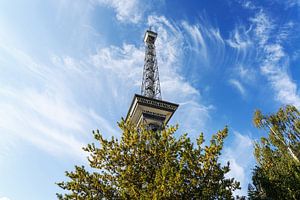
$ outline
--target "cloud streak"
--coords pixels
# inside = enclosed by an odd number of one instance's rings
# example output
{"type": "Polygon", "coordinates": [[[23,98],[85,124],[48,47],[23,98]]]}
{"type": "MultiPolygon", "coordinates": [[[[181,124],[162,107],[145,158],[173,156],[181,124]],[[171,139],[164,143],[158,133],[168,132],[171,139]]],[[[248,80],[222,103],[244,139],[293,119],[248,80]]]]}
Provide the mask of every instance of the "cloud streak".
{"type": "Polygon", "coordinates": [[[240,94],[244,97],[246,95],[246,91],[244,87],[239,81],[234,79],[230,79],[229,82],[233,87],[237,89],[240,94]]]}
{"type": "Polygon", "coordinates": [[[261,63],[260,68],[261,72],[267,79],[275,92],[275,96],[278,101],[285,104],[292,104],[299,108],[300,108],[300,97],[298,89],[296,83],[292,79],[288,73],[289,61],[289,55],[285,52],[283,47],[281,43],[287,36],[292,27],[292,23],[288,22],[279,32],[275,32],[273,36],[273,31],[276,27],[276,23],[271,20],[262,10],[256,14],[255,17],[251,19],[255,27],[254,32],[260,48],[260,53],[262,53],[261,63]]]}
{"type": "MultiPolygon", "coordinates": [[[[84,104],[80,104],[80,99],[76,98],[73,90],[80,89],[74,82],[78,77],[84,78],[84,69],[73,66],[73,70],[68,69],[65,74],[66,66],[73,64],[69,62],[65,62],[62,67],[57,64],[52,66],[39,63],[22,51],[6,46],[3,50],[16,61],[19,67],[17,71],[20,78],[18,84],[13,85],[6,81],[0,81],[1,88],[0,93],[1,98],[0,105],[0,128],[2,133],[10,137],[13,136],[29,142],[42,149],[58,157],[66,155],[76,158],[83,158],[83,154],[81,149],[89,138],[91,138],[89,132],[97,127],[96,122],[102,121],[101,127],[106,131],[115,131],[108,122],[101,117],[90,107],[84,104]],[[71,87],[70,82],[73,83],[71,87]]],[[[11,68],[8,66],[3,69],[4,73],[10,74],[13,77],[17,78],[14,73],[16,68],[11,68]]]]}
{"type": "Polygon", "coordinates": [[[128,23],[128,22],[132,23],[136,23],[135,24],[141,21],[143,13],[145,6],[141,6],[139,1],[137,0],[96,0],[94,1],[100,4],[114,9],[116,13],[116,18],[120,21],[124,23],[128,23]]]}

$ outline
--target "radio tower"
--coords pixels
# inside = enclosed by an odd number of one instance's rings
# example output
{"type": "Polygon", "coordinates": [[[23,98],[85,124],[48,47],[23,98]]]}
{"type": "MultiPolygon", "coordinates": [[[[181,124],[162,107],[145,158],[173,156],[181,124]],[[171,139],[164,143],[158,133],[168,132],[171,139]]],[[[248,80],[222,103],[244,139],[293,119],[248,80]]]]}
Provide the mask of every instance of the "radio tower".
{"type": "Polygon", "coordinates": [[[141,90],[141,94],[146,97],[153,98],[161,100],[162,99],[160,85],[158,68],[156,56],[155,45],[155,41],[157,37],[157,33],[153,32],[150,27],[150,30],[147,30],[145,34],[144,40],[146,47],[145,53],[145,57],[144,61],[145,61],[143,73],[143,77],[141,90]]]}
{"type": "Polygon", "coordinates": [[[160,130],[167,124],[178,107],[178,104],[173,103],[161,100],[161,93],[159,77],[158,68],[156,57],[155,46],[155,41],[157,37],[157,33],[153,32],[151,29],[146,31],[144,38],[144,41],[146,46],[144,63],[143,76],[141,91],[141,95],[137,94],[134,95],[131,105],[127,114],[126,121],[131,120],[129,121],[138,127],[142,125],[153,131],[160,130]]]}

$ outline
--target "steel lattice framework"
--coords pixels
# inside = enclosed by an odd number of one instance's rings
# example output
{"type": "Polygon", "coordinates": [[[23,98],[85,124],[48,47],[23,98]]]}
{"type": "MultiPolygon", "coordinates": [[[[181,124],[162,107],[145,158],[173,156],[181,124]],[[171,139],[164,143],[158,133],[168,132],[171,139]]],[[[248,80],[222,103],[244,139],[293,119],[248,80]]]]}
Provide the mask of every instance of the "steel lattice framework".
{"type": "Polygon", "coordinates": [[[158,34],[150,30],[147,30],[145,34],[144,41],[146,46],[144,63],[143,76],[141,92],[142,95],[146,97],[157,99],[161,100],[161,91],[159,77],[158,67],[157,63],[155,46],[155,42],[157,35],[158,34]]]}
{"type": "Polygon", "coordinates": [[[147,30],[144,37],[145,46],[146,46],[144,63],[143,76],[141,91],[141,95],[135,94],[128,112],[126,117],[126,121],[129,121],[136,126],[140,131],[140,126],[145,126],[147,129],[155,131],[160,130],[166,125],[173,115],[177,109],[179,105],[177,104],[161,100],[161,93],[159,77],[157,61],[156,56],[155,45],[155,41],[157,37],[157,33],[153,32],[150,27],[150,30],[147,30]]]}

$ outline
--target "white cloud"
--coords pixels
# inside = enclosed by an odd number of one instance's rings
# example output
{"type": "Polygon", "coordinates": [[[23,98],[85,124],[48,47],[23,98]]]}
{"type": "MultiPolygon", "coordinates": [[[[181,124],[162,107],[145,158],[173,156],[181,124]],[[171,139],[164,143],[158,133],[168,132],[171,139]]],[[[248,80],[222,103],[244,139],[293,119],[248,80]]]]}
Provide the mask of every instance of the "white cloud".
{"type": "Polygon", "coordinates": [[[234,70],[235,70],[235,74],[236,72],[238,76],[242,81],[243,79],[243,82],[250,83],[254,83],[256,80],[256,73],[257,73],[254,68],[247,67],[242,65],[238,65],[234,70]]]}
{"type": "Polygon", "coordinates": [[[209,19],[207,19],[206,15],[199,16],[198,23],[191,24],[186,21],[182,21],[180,25],[180,30],[182,30],[182,35],[184,43],[185,56],[185,60],[190,60],[196,68],[190,70],[194,73],[199,73],[201,70],[200,66],[207,68],[217,68],[222,65],[224,61],[225,49],[225,42],[220,33],[219,29],[211,25],[209,19]]]}
{"type": "Polygon", "coordinates": [[[11,200],[7,197],[0,197],[0,200],[11,200]]]}
{"type": "Polygon", "coordinates": [[[254,9],[257,7],[252,3],[254,2],[248,1],[243,1],[242,6],[245,8],[250,9],[254,9]]]}
{"type": "Polygon", "coordinates": [[[295,24],[295,23],[291,21],[290,21],[286,23],[281,25],[279,28],[278,32],[277,33],[276,39],[278,43],[282,43],[282,41],[285,41],[289,39],[288,36],[289,38],[290,32],[293,28],[294,30],[295,24]]]}
{"type": "Polygon", "coordinates": [[[94,0],[101,4],[112,8],[115,10],[117,19],[122,22],[126,22],[137,23],[141,20],[143,14],[144,8],[145,7],[140,6],[140,5],[138,0],[94,0]]]}
{"type": "Polygon", "coordinates": [[[275,96],[278,101],[285,104],[292,104],[299,108],[300,108],[300,95],[296,84],[288,74],[289,60],[289,55],[285,52],[283,47],[281,44],[282,40],[286,39],[293,26],[293,23],[289,22],[278,32],[274,33],[275,36],[273,36],[271,31],[276,27],[275,21],[271,23],[271,19],[261,10],[252,20],[255,26],[255,35],[260,45],[260,52],[262,55],[262,60],[260,68],[263,75],[267,78],[275,92],[275,96]],[[275,41],[268,41],[272,37],[276,39],[275,41]]]}
{"type": "Polygon", "coordinates": [[[240,94],[245,97],[247,93],[244,85],[252,86],[256,84],[257,70],[255,66],[253,58],[256,53],[256,40],[252,38],[253,32],[253,27],[251,24],[248,29],[243,25],[238,25],[229,33],[229,38],[225,40],[228,46],[227,50],[228,56],[226,65],[233,66],[227,69],[230,74],[231,79],[229,81],[230,85],[237,89],[240,94]]]}
{"type": "MultiPolygon", "coordinates": [[[[232,177],[236,178],[236,180],[240,182],[243,186],[244,192],[245,190],[244,185],[246,185],[245,182],[246,175],[245,173],[245,169],[238,163],[237,162],[235,158],[228,158],[228,160],[230,163],[230,167],[231,171],[227,174],[228,177],[232,177]]],[[[246,193],[241,193],[244,194],[246,193]]]]}
{"type": "Polygon", "coordinates": [[[262,47],[268,42],[270,35],[271,32],[274,28],[273,20],[268,17],[263,11],[264,10],[259,10],[261,11],[257,13],[255,17],[249,19],[255,26],[254,31],[256,35],[258,38],[258,42],[260,46],[261,47],[262,47]]]}
{"type": "Polygon", "coordinates": [[[165,87],[168,94],[178,94],[176,93],[182,94],[185,96],[187,96],[200,95],[199,91],[193,87],[181,77],[180,76],[170,77],[172,76],[167,76],[162,79],[161,85],[164,89],[165,87]]]}
{"type": "Polygon", "coordinates": [[[234,137],[233,142],[232,142],[230,147],[224,147],[224,152],[221,157],[222,162],[225,163],[228,161],[230,162],[230,172],[225,176],[229,177],[233,177],[238,181],[241,183],[241,190],[235,192],[236,195],[243,195],[247,194],[247,187],[248,185],[251,181],[251,168],[249,167],[253,166],[254,162],[253,153],[253,144],[251,138],[236,131],[234,131],[234,137]]]}
{"type": "Polygon", "coordinates": [[[191,25],[189,24],[185,21],[183,21],[182,24],[183,28],[185,29],[187,33],[189,33],[192,39],[193,45],[192,47],[197,51],[203,56],[206,61],[207,59],[207,46],[202,33],[201,33],[200,29],[198,25],[191,25]]]}
{"type": "Polygon", "coordinates": [[[299,59],[300,57],[300,50],[297,50],[292,54],[291,59],[293,61],[295,61],[299,59]]]}
{"type": "MultiPolygon", "coordinates": [[[[28,55],[20,50],[2,45],[1,50],[6,52],[7,55],[17,63],[18,68],[4,67],[3,72],[11,75],[14,79],[19,78],[17,82],[8,82],[3,79],[0,80],[0,94],[1,98],[0,103],[0,129],[3,134],[1,138],[7,138],[12,141],[12,136],[27,141],[36,146],[56,156],[62,156],[67,155],[76,158],[83,158],[84,154],[81,148],[85,145],[87,140],[91,138],[91,130],[98,127],[105,131],[113,131],[117,134],[118,132],[105,120],[100,116],[87,104],[80,103],[81,94],[87,94],[88,90],[82,88],[89,87],[94,83],[94,79],[90,80],[84,68],[86,66],[79,63],[76,67],[75,63],[66,58],[62,63],[56,56],[56,63],[46,65],[38,62],[28,55]],[[80,81],[84,81],[87,85],[82,85],[80,81]],[[101,124],[97,124],[100,120],[101,124]]],[[[7,59],[2,57],[1,59],[7,59]]]]}
{"type": "Polygon", "coordinates": [[[266,75],[272,86],[277,93],[276,94],[276,99],[281,102],[285,104],[292,104],[296,106],[298,108],[300,108],[300,98],[296,83],[293,81],[291,79],[285,70],[272,66],[270,63],[266,63],[266,64],[262,66],[262,72],[265,76],[266,75]]]}
{"type": "Polygon", "coordinates": [[[230,79],[229,82],[232,86],[238,90],[242,96],[245,96],[246,94],[245,88],[244,87],[238,80],[234,79],[230,79]]]}
{"type": "Polygon", "coordinates": [[[122,47],[112,46],[106,48],[98,49],[97,53],[91,56],[92,64],[98,68],[102,68],[107,69],[115,73],[119,78],[123,79],[127,79],[131,81],[136,81],[141,82],[143,62],[144,58],[144,52],[142,48],[138,48],[133,45],[124,43],[122,47]]]}
{"type": "Polygon", "coordinates": [[[229,81],[233,84],[244,94],[243,90],[240,83],[251,85],[253,85],[256,78],[257,70],[255,66],[253,57],[256,56],[256,40],[252,38],[253,33],[253,29],[251,25],[247,28],[242,25],[237,26],[231,31],[228,39],[226,39],[226,43],[229,47],[227,50],[228,56],[227,61],[227,65],[234,67],[228,68],[228,70],[231,74],[231,77],[238,79],[240,84],[236,83],[236,81],[229,81]]]}
{"type": "Polygon", "coordinates": [[[83,128],[85,121],[81,120],[81,116],[77,114],[75,108],[72,112],[70,107],[65,105],[58,105],[64,102],[54,99],[49,95],[43,94],[33,90],[22,91],[9,88],[2,87],[0,91],[1,100],[0,105],[1,110],[0,115],[1,122],[0,125],[1,132],[4,134],[13,135],[31,142],[41,148],[55,155],[66,154],[73,157],[82,156],[81,148],[85,144],[79,142],[79,138],[73,133],[83,133],[83,128]],[[67,146],[70,151],[65,151],[67,146]]]}
{"type": "Polygon", "coordinates": [[[240,27],[236,27],[232,33],[231,31],[230,38],[226,40],[227,44],[233,48],[234,48],[240,51],[244,51],[252,45],[252,42],[250,37],[249,36],[249,32],[251,31],[251,27],[247,30],[246,31],[244,26],[238,26],[240,27]]]}

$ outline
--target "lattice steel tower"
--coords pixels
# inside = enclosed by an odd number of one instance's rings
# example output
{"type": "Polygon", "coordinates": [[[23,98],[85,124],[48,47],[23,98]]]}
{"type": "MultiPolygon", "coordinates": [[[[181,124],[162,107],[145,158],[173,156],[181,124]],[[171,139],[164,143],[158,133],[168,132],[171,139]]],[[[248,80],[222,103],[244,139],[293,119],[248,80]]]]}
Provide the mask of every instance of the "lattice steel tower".
{"type": "Polygon", "coordinates": [[[146,46],[144,63],[143,78],[142,82],[141,93],[142,95],[150,98],[161,99],[161,91],[159,77],[158,67],[157,63],[155,45],[155,41],[157,37],[157,33],[154,32],[150,30],[147,30],[144,37],[144,41],[146,46]]]}
{"type": "Polygon", "coordinates": [[[145,60],[143,72],[143,77],[141,91],[141,95],[137,94],[134,95],[132,102],[127,114],[126,121],[129,120],[138,127],[141,125],[145,126],[149,129],[156,131],[156,130],[160,130],[163,126],[167,124],[178,107],[178,104],[173,103],[161,100],[161,92],[159,78],[158,67],[156,58],[155,45],[155,41],[157,37],[157,33],[150,30],[147,30],[144,37],[144,41],[146,46],[145,55],[145,60]]]}

